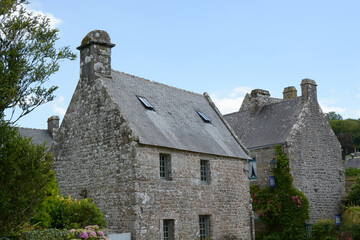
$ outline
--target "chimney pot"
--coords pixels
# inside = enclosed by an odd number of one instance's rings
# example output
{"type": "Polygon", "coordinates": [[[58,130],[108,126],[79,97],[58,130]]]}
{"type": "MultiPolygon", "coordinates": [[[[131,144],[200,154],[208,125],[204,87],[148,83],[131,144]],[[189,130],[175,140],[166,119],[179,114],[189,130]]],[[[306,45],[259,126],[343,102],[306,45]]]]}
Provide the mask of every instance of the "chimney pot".
{"type": "Polygon", "coordinates": [[[85,77],[90,78],[97,74],[104,75],[107,77],[111,77],[111,48],[115,46],[115,44],[112,44],[109,36],[107,32],[100,30],[94,30],[87,34],[82,41],[80,46],[76,48],[80,51],[80,68],[81,66],[80,75],[81,80],[85,77]]]}
{"type": "Polygon", "coordinates": [[[293,99],[297,97],[297,91],[295,87],[294,86],[291,86],[284,88],[283,95],[283,100],[285,101],[293,99]]]}
{"type": "Polygon", "coordinates": [[[311,79],[306,78],[304,79],[303,79],[301,83],[302,95],[302,100],[305,101],[317,101],[317,89],[316,87],[317,85],[315,81],[311,79]]]}

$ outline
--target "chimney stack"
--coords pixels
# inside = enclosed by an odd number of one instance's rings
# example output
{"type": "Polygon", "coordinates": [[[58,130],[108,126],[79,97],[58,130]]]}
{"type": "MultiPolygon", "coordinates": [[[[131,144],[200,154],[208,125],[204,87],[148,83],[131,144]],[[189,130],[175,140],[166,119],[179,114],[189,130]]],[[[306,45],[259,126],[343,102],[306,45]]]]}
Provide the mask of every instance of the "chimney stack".
{"type": "Polygon", "coordinates": [[[109,36],[107,32],[100,30],[94,30],[87,34],[82,41],[80,46],[76,48],[80,51],[80,79],[90,80],[96,78],[100,75],[111,77],[111,48],[115,46],[115,44],[112,44],[109,36]]]}
{"type": "Polygon", "coordinates": [[[294,86],[291,86],[284,88],[283,95],[283,100],[286,101],[293,99],[297,97],[297,91],[295,87],[294,86]]]}
{"type": "Polygon", "coordinates": [[[306,78],[301,81],[302,96],[302,101],[317,101],[317,89],[316,87],[317,85],[315,81],[307,78],[306,78]]]}
{"type": "Polygon", "coordinates": [[[261,110],[262,106],[267,105],[265,104],[269,103],[270,95],[269,91],[261,89],[255,89],[251,91],[251,114],[253,114],[253,115],[257,113],[261,110]]]}
{"type": "Polygon", "coordinates": [[[48,117],[47,123],[48,121],[48,130],[53,138],[53,134],[54,130],[59,128],[59,116],[53,116],[49,118],[48,117]]]}

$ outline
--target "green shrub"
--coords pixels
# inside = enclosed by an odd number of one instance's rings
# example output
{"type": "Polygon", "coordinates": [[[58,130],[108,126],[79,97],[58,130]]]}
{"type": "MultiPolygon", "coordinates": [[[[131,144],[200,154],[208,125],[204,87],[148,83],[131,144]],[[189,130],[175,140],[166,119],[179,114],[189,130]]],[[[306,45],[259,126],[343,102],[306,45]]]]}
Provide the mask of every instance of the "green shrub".
{"type": "Polygon", "coordinates": [[[345,172],[345,176],[359,176],[360,174],[360,169],[359,169],[355,167],[349,167],[347,168],[346,168],[345,172]]]}
{"type": "Polygon", "coordinates": [[[356,183],[351,187],[350,192],[347,198],[348,204],[348,205],[353,206],[358,205],[359,207],[360,203],[360,179],[358,179],[356,183]]]}
{"type": "Polygon", "coordinates": [[[347,231],[351,232],[353,238],[358,239],[360,238],[360,206],[351,206],[353,207],[348,207],[342,215],[342,223],[341,228],[343,231],[347,231]]]}
{"type": "Polygon", "coordinates": [[[61,197],[59,195],[53,196],[48,197],[42,206],[42,210],[36,217],[32,219],[32,223],[38,223],[39,226],[48,228],[67,229],[76,228],[80,228],[89,225],[97,225],[102,228],[106,227],[107,225],[106,221],[104,216],[99,209],[92,199],[76,200],[78,199],[72,200],[70,195],[68,198],[61,197]]]}
{"type": "Polygon", "coordinates": [[[336,226],[335,224],[335,220],[320,220],[320,221],[313,225],[312,226],[311,235],[311,239],[313,240],[317,240],[334,239],[332,238],[338,235],[338,231],[336,226]]]}

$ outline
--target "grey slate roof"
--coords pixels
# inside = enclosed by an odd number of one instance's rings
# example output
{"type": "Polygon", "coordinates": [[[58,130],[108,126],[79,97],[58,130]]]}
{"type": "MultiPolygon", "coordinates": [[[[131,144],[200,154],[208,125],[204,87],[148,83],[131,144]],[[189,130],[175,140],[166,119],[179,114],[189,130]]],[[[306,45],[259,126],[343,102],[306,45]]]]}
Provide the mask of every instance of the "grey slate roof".
{"type": "Polygon", "coordinates": [[[346,168],[351,167],[359,168],[360,170],[360,157],[356,157],[354,158],[349,160],[344,163],[344,167],[346,168]]]}
{"type": "Polygon", "coordinates": [[[44,129],[39,129],[23,128],[19,127],[21,128],[18,128],[19,133],[24,137],[28,137],[32,138],[34,144],[41,144],[45,143],[49,146],[51,145],[53,140],[51,136],[49,131],[44,129]]]}
{"type": "Polygon", "coordinates": [[[246,148],[251,149],[280,144],[285,142],[293,126],[296,122],[298,115],[301,110],[301,96],[288,101],[284,101],[263,106],[261,110],[257,114],[251,115],[251,110],[240,111],[225,115],[224,117],[245,146],[246,148]]]}
{"type": "Polygon", "coordinates": [[[247,159],[248,157],[217,114],[203,95],[179,89],[116,71],[112,71],[112,79],[104,77],[102,79],[104,85],[112,98],[128,121],[140,143],[147,145],[159,146],[195,152],[203,153],[247,159]],[[138,99],[137,96],[145,97],[154,107],[155,111],[147,110],[138,99]],[[211,120],[211,124],[205,123],[196,111],[201,111],[211,120]]]}

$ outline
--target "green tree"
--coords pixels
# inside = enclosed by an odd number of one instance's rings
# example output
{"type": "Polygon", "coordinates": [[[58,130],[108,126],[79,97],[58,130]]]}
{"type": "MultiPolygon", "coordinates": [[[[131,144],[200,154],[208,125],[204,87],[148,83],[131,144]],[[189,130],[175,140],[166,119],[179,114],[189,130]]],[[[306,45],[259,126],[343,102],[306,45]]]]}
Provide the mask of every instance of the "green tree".
{"type": "Polygon", "coordinates": [[[342,146],[343,152],[343,156],[352,152],[354,151],[350,149],[350,148],[354,149],[355,147],[358,151],[360,148],[360,119],[357,120],[353,119],[348,119],[344,120],[329,120],[330,125],[342,146]],[[351,146],[351,141],[353,142],[353,146],[349,148],[349,143],[351,146]]]}
{"type": "Polygon", "coordinates": [[[325,118],[328,120],[341,120],[343,119],[341,115],[336,113],[337,112],[331,111],[333,112],[324,113],[325,118]]]}
{"type": "Polygon", "coordinates": [[[47,185],[51,180],[53,175],[52,166],[52,155],[46,151],[46,145],[34,145],[31,139],[21,137],[16,128],[12,127],[2,119],[0,122],[0,187],[0,237],[8,235],[12,229],[30,220],[39,205],[45,197],[47,185]]]}
{"type": "Polygon", "coordinates": [[[290,172],[289,163],[289,159],[286,155],[282,153],[281,146],[276,146],[276,153],[277,167],[274,172],[274,176],[276,180],[276,187],[266,187],[261,189],[257,186],[251,187],[251,193],[253,210],[258,214],[260,220],[265,224],[267,233],[269,235],[273,235],[282,239],[302,239],[305,234],[305,229],[304,224],[309,218],[309,204],[308,200],[304,194],[292,185],[293,179],[290,172]]]}
{"type": "Polygon", "coordinates": [[[59,69],[59,62],[64,59],[75,59],[76,55],[70,51],[68,46],[56,49],[55,44],[58,39],[58,29],[52,29],[48,18],[34,15],[26,10],[25,4],[29,3],[25,0],[0,0],[0,50],[1,54],[0,59],[0,117],[4,117],[7,109],[11,110],[11,113],[7,120],[13,123],[23,116],[29,113],[39,106],[54,99],[53,93],[58,88],[54,86],[47,88],[42,85],[49,80],[49,77],[59,69]],[[14,115],[16,109],[20,109],[20,114],[14,115]],[[17,119],[13,120],[14,116],[17,119]]]}

